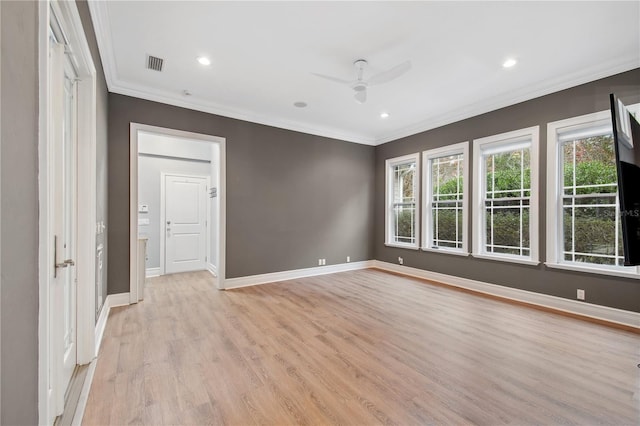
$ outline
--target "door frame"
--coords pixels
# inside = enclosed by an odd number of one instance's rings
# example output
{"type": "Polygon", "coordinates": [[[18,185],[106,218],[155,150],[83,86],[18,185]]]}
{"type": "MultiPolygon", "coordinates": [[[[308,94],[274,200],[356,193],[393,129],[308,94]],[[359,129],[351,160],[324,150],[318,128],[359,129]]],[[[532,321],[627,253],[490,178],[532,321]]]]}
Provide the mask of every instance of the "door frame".
{"type": "Polygon", "coordinates": [[[77,271],[76,302],[77,364],[88,364],[98,355],[95,339],[95,296],[96,204],[96,70],[75,2],[49,0],[38,3],[39,28],[38,34],[39,52],[39,138],[38,142],[39,162],[38,200],[39,204],[39,265],[38,362],[38,407],[39,423],[51,423],[56,417],[55,399],[60,399],[60,395],[55,395],[55,385],[48,375],[53,357],[49,350],[51,315],[49,308],[50,286],[53,273],[53,206],[52,192],[54,155],[48,130],[51,124],[49,120],[49,30],[50,20],[55,18],[61,27],[80,78],[77,84],[78,120],[77,137],[82,143],[77,144],[77,250],[76,261],[77,271]]]}
{"type": "MultiPolygon", "coordinates": [[[[165,180],[167,176],[173,176],[191,178],[205,179],[207,188],[207,192],[211,184],[211,176],[191,175],[181,173],[161,172],[160,218],[160,242],[160,275],[164,275],[166,272],[166,251],[166,227],[164,226],[166,219],[166,209],[165,205],[166,201],[166,184],[165,180]]],[[[208,269],[207,264],[210,260],[209,255],[211,240],[210,242],[213,226],[209,225],[211,214],[210,202],[207,202],[206,207],[206,232],[205,255],[205,269],[208,269]]]]}
{"type": "Polygon", "coordinates": [[[216,288],[221,290],[225,289],[226,265],[226,139],[222,137],[173,129],[131,122],[130,127],[130,170],[129,177],[130,181],[129,242],[129,273],[130,277],[129,294],[130,303],[137,303],[138,299],[137,271],[138,259],[137,247],[138,233],[138,136],[140,132],[149,133],[176,138],[195,140],[217,144],[219,148],[218,187],[218,212],[217,216],[218,242],[218,258],[216,288]]]}

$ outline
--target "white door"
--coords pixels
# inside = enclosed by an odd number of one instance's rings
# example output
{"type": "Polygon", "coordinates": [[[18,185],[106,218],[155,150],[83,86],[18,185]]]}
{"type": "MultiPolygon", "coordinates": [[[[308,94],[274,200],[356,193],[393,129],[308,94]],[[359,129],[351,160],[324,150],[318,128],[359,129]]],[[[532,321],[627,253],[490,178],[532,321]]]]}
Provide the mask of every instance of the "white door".
{"type": "Polygon", "coordinates": [[[49,308],[50,316],[50,379],[55,415],[61,414],[64,408],[64,397],[77,362],[76,327],[76,272],[75,261],[76,257],[77,165],[77,82],[77,75],[72,63],[64,52],[64,46],[51,39],[50,98],[50,131],[53,162],[53,228],[54,253],[53,278],[50,290],[49,308]]]}
{"type": "Polygon", "coordinates": [[[206,220],[207,210],[207,178],[171,175],[165,175],[164,185],[165,189],[164,205],[165,213],[165,273],[173,273],[206,269],[206,262],[207,224],[206,220]]]}

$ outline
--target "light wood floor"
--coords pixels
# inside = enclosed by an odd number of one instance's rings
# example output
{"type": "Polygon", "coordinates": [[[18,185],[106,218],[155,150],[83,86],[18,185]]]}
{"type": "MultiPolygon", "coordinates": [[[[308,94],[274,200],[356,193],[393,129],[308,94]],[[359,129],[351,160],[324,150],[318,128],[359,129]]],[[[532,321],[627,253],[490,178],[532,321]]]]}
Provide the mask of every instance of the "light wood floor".
{"type": "Polygon", "coordinates": [[[83,424],[230,424],[234,425],[337,424],[456,424],[520,424],[640,425],[640,335],[481,297],[374,270],[362,270],[226,291],[213,290],[212,277],[206,272],[171,275],[148,280],[144,303],[112,310],[102,344],[83,424]]]}

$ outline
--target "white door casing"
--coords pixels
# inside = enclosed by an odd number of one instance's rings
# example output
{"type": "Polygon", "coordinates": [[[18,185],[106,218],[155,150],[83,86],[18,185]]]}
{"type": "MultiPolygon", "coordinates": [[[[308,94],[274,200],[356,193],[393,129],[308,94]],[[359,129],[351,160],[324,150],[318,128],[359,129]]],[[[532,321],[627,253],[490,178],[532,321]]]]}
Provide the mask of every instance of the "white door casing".
{"type": "Polygon", "coordinates": [[[182,175],[163,174],[162,179],[161,204],[164,211],[162,226],[164,231],[165,255],[164,261],[165,267],[165,273],[173,273],[200,270],[206,269],[207,224],[207,194],[208,178],[182,175]]]}
{"type": "Polygon", "coordinates": [[[63,412],[65,391],[70,377],[76,365],[90,362],[96,356],[94,307],[95,282],[96,160],[95,152],[96,134],[96,71],[75,2],[51,0],[38,3],[39,30],[39,137],[38,146],[39,262],[38,365],[38,424],[52,424],[56,416],[63,412]],[[65,123],[65,92],[67,96],[67,110],[74,119],[65,123]],[[70,260],[64,267],[54,268],[55,264],[70,260]],[[64,147],[65,127],[67,137],[67,148],[64,147]],[[68,79],[65,86],[65,71],[68,79]]]}
{"type": "MultiPolygon", "coordinates": [[[[219,154],[219,165],[217,173],[213,173],[217,185],[218,193],[217,203],[215,205],[217,222],[215,225],[217,230],[216,241],[217,252],[216,254],[217,278],[214,282],[215,287],[219,289],[225,289],[226,273],[226,146],[226,139],[222,137],[191,132],[131,122],[130,127],[130,181],[129,242],[130,275],[129,288],[130,303],[138,303],[138,283],[137,274],[138,256],[137,251],[138,229],[138,137],[141,132],[207,142],[211,143],[217,147],[219,154]]],[[[164,257],[161,254],[161,264],[164,257]]],[[[90,8],[93,3],[89,3],[90,8]]]]}

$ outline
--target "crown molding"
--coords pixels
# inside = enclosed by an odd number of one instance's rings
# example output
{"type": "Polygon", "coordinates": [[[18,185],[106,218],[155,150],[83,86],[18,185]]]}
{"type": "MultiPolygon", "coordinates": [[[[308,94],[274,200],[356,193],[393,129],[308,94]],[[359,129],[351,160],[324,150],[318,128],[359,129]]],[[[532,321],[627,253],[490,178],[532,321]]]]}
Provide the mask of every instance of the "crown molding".
{"type": "Polygon", "coordinates": [[[313,125],[292,120],[286,120],[281,118],[244,109],[234,108],[196,98],[185,99],[182,95],[139,84],[124,81],[119,78],[109,22],[108,2],[96,0],[87,0],[104,69],[107,86],[110,92],[231,118],[308,134],[372,146],[376,146],[443,126],[566,89],[640,67],[637,57],[631,54],[613,63],[601,64],[550,80],[544,80],[535,85],[477,102],[464,108],[448,112],[393,131],[374,136],[351,132],[327,126],[313,125]]]}
{"type": "Polygon", "coordinates": [[[211,102],[202,101],[195,98],[186,100],[180,95],[146,86],[125,82],[115,79],[114,83],[108,88],[110,92],[166,104],[216,115],[288,130],[355,143],[367,145],[375,145],[375,139],[361,135],[323,126],[312,126],[295,121],[285,120],[272,116],[259,114],[251,111],[231,108],[211,102]]]}
{"type": "Polygon", "coordinates": [[[503,96],[497,96],[474,104],[462,110],[449,112],[439,116],[430,118],[413,125],[408,126],[393,132],[389,132],[375,140],[375,146],[379,145],[430,130],[513,105],[604,78],[635,69],[640,67],[637,57],[632,54],[614,63],[602,64],[586,69],[582,69],[572,74],[564,75],[553,80],[542,81],[536,85],[510,92],[503,96]]]}

